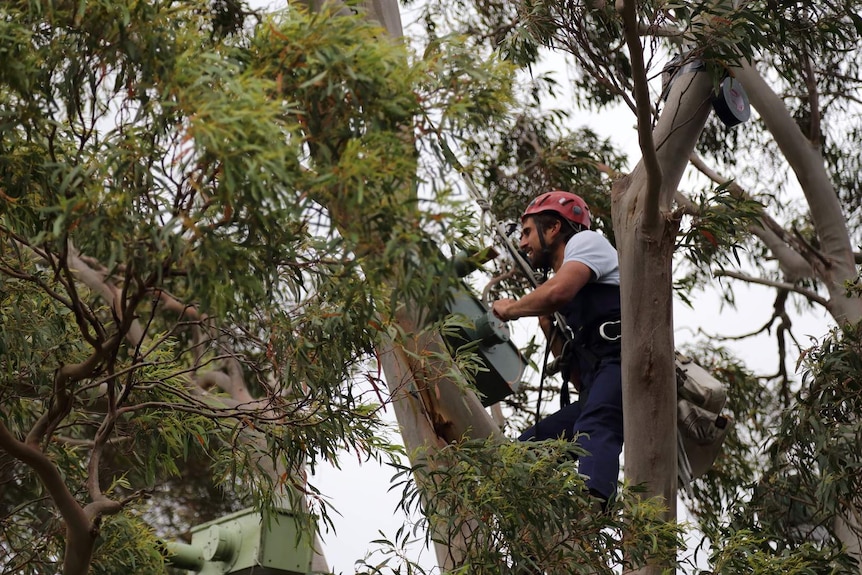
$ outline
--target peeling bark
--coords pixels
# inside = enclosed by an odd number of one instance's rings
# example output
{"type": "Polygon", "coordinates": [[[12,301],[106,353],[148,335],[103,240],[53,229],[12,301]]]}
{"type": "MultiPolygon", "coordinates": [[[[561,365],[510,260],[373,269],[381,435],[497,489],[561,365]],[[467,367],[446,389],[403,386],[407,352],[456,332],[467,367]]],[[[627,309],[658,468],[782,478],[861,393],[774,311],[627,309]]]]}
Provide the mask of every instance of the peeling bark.
{"type": "MultiPolygon", "coordinates": [[[[407,336],[404,342],[384,341],[376,351],[393,399],[393,404],[404,444],[413,465],[420,463],[447,443],[465,438],[504,437],[474,393],[465,391],[448,375],[452,368],[451,360],[443,360],[449,355],[440,334],[423,333],[417,318],[421,316],[421,309],[410,309],[400,311],[395,321],[407,336]]],[[[402,30],[399,7],[396,0],[369,0],[364,3],[368,16],[382,24],[392,38],[401,38],[402,30]]],[[[465,560],[464,532],[457,534],[454,540],[441,531],[446,527],[431,525],[441,538],[448,541],[448,545],[434,544],[441,569],[454,569],[465,560]]],[[[335,222],[349,222],[352,218],[336,205],[328,205],[335,222]]],[[[309,0],[305,3],[313,9],[319,9],[323,3],[319,0],[309,0]]]]}

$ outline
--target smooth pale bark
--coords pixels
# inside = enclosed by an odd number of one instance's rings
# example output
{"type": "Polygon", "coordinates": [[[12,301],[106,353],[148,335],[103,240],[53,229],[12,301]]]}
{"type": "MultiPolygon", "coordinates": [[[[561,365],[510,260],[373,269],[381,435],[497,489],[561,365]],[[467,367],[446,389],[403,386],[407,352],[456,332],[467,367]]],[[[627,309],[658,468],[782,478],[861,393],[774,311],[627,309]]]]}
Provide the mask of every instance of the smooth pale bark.
{"type": "MultiPolygon", "coordinates": [[[[860,509],[858,504],[855,509],[849,509],[845,516],[836,517],[833,524],[833,528],[838,539],[847,546],[847,552],[862,564],[862,551],[860,551],[860,545],[862,545],[862,524],[858,518],[860,515],[860,509]]],[[[859,571],[862,572],[862,566],[859,571]]]]}
{"type": "MultiPolygon", "coordinates": [[[[390,0],[366,0],[362,5],[365,11],[367,17],[381,24],[387,31],[390,36],[394,38],[400,38],[403,34],[403,30],[398,3],[390,0]]],[[[339,0],[303,0],[302,3],[306,5],[310,11],[315,12],[319,11],[326,6],[338,6],[344,4],[339,0]]],[[[349,7],[344,7],[339,11],[348,14],[356,11],[349,7]]]]}
{"type": "MultiPolygon", "coordinates": [[[[664,109],[653,131],[654,150],[643,150],[645,157],[653,154],[661,171],[659,189],[650,189],[646,163],[642,160],[631,174],[615,182],[613,189],[613,224],[620,258],[621,290],[625,476],[629,484],[645,486],[644,497],[662,497],[667,505],[666,520],[674,522],[676,515],[677,465],[676,390],[672,309],[672,255],[679,222],[671,213],[671,201],[710,111],[711,80],[706,73],[690,73],[675,79],[664,109]],[[657,205],[659,213],[651,217],[644,213],[647,205],[657,205]],[[657,196],[657,201],[648,202],[649,195],[657,196]]],[[[655,565],[636,570],[637,574],[652,575],[665,572],[667,565],[655,565]]]]}
{"type": "MultiPolygon", "coordinates": [[[[502,434],[482,405],[475,393],[463,390],[451,377],[452,363],[440,334],[423,333],[417,336],[422,327],[415,319],[422,315],[418,308],[409,303],[394,319],[406,336],[405,341],[386,341],[377,348],[378,359],[386,379],[404,445],[413,465],[422,463],[448,443],[466,438],[476,439],[493,437],[502,439],[502,434]]],[[[444,525],[430,525],[440,539],[448,539],[448,545],[434,543],[439,566],[448,571],[462,564],[465,557],[464,532],[457,534],[444,534],[444,525]]],[[[392,38],[400,38],[403,32],[397,0],[368,0],[363,5],[367,16],[381,24],[392,38]]],[[[328,205],[334,221],[347,224],[351,221],[347,211],[338,205],[328,205]]],[[[312,10],[339,3],[319,0],[308,0],[304,3],[312,10]]]]}
{"type": "MultiPolygon", "coordinates": [[[[418,337],[409,336],[403,348],[395,342],[380,349],[381,363],[390,391],[403,442],[413,464],[420,463],[447,443],[465,438],[502,438],[502,434],[473,392],[464,392],[447,374],[452,369],[451,361],[446,360],[446,347],[440,334],[425,334],[418,337]]],[[[434,542],[439,567],[444,570],[452,570],[464,562],[466,546],[463,540],[469,533],[445,534],[443,525],[431,525],[431,529],[437,532],[438,538],[449,540],[447,545],[434,542]]],[[[402,27],[397,0],[369,0],[365,4],[369,17],[376,19],[394,39],[402,36],[402,27]]],[[[415,310],[403,310],[395,320],[407,335],[416,333],[420,328],[415,319],[418,315],[415,310]]]]}
{"type": "MultiPolygon", "coordinates": [[[[386,377],[403,442],[407,450],[412,465],[426,464],[428,455],[433,454],[446,445],[447,441],[438,433],[438,429],[453,428],[445,423],[446,419],[437,409],[439,401],[428,402],[428,398],[434,395],[434,390],[441,388],[448,391],[449,385],[433,385],[429,388],[414,372],[411,362],[401,346],[391,342],[380,349],[379,360],[386,377]]],[[[463,563],[466,546],[464,539],[466,531],[456,535],[445,532],[445,525],[436,525],[432,523],[429,528],[435,530],[434,539],[449,542],[445,545],[435,541],[435,550],[438,566],[444,570],[451,570],[463,563]]],[[[464,397],[457,397],[454,401],[460,401],[464,397]]],[[[419,486],[424,489],[434,486],[419,486]]],[[[433,515],[433,510],[429,509],[429,515],[433,515]]]]}
{"type": "MultiPolygon", "coordinates": [[[[735,76],[745,87],[752,105],[757,110],[795,174],[809,206],[812,221],[820,241],[816,251],[798,238],[790,237],[777,223],[766,217],[762,218],[763,227],[749,229],[762,240],[776,259],[787,281],[785,289],[799,293],[811,301],[823,304],[838,323],[854,323],[862,319],[862,301],[856,297],[846,297],[844,282],[855,280],[856,274],[856,263],[842,209],[818,145],[807,138],[786,107],[783,101],[772,89],[753,65],[746,63],[735,71],[735,76]],[[798,286],[793,283],[806,278],[818,280],[827,287],[829,298],[823,298],[798,286]]],[[[855,518],[859,515],[858,509],[850,508],[845,517],[837,517],[833,526],[836,534],[851,554],[862,564],[862,527],[855,518]]],[[[698,169],[718,184],[726,181],[704,165],[697,157],[693,162],[698,169]]],[[[735,276],[747,281],[771,285],[778,284],[736,274],[735,276]]],[[[730,183],[731,192],[740,187],[735,183],[730,183]]]]}
{"type": "MultiPolygon", "coordinates": [[[[425,334],[418,337],[410,337],[402,349],[396,342],[381,349],[381,363],[390,391],[403,442],[413,464],[420,463],[447,443],[467,438],[475,439],[493,437],[502,440],[503,435],[475,394],[460,387],[447,374],[452,368],[451,361],[446,360],[446,346],[440,334],[425,334]]],[[[455,569],[464,562],[466,546],[464,540],[469,534],[469,527],[457,534],[445,534],[443,525],[431,525],[432,530],[437,531],[438,539],[447,539],[449,544],[434,543],[438,564],[443,571],[455,569]]],[[[370,17],[382,24],[393,38],[399,38],[403,34],[398,3],[394,0],[370,0],[364,3],[370,17]]],[[[406,334],[416,333],[420,327],[416,322],[416,310],[403,310],[395,320],[406,334]]]]}
{"type": "Polygon", "coordinates": [[[810,263],[816,268],[818,278],[823,281],[830,295],[828,309],[839,324],[847,322],[854,323],[862,319],[862,299],[845,297],[844,282],[856,280],[857,272],[852,247],[838,196],[827,171],[819,147],[807,139],[787,109],[783,101],[769,86],[753,65],[744,64],[734,72],[747,91],[752,106],[756,109],[794,172],[805,196],[819,241],[819,253],[823,259],[814,254],[806,254],[810,263]]]}

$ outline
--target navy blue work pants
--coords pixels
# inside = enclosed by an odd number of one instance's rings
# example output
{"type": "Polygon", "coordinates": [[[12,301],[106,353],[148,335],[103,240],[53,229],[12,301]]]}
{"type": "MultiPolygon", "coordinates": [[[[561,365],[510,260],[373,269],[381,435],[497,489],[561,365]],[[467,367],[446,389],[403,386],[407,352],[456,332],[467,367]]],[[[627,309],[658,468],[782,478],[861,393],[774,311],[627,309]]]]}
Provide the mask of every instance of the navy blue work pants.
{"type": "Polygon", "coordinates": [[[577,444],[589,453],[581,457],[579,463],[579,472],[587,477],[586,484],[590,491],[606,499],[612,497],[616,490],[619,468],[619,458],[623,443],[623,425],[620,360],[602,360],[593,373],[581,370],[581,389],[578,402],[565,407],[540,421],[537,425],[529,428],[519,437],[520,441],[555,439],[565,438],[571,441],[581,433],[577,444]]]}

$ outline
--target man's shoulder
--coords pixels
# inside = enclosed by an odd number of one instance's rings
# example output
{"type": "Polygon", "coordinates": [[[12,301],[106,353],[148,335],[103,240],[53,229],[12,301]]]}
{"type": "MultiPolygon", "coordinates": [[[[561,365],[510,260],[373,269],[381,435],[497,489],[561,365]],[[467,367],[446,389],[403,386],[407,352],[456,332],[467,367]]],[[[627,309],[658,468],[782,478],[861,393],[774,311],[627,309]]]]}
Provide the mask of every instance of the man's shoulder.
{"type": "Polygon", "coordinates": [[[600,233],[590,230],[585,230],[572,237],[567,244],[563,261],[576,261],[587,265],[595,275],[595,282],[606,284],[619,285],[619,268],[618,253],[611,243],[600,233]]]}
{"type": "Polygon", "coordinates": [[[602,246],[614,250],[614,248],[604,235],[594,230],[583,230],[570,238],[567,244],[574,246],[602,246]]]}

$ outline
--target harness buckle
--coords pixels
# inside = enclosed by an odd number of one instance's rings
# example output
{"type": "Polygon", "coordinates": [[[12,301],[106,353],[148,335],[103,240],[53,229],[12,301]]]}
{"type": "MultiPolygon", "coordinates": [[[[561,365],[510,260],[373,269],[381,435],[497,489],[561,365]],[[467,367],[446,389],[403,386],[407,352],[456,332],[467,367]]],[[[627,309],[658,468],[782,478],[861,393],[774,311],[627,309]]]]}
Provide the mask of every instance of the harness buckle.
{"type": "Polygon", "coordinates": [[[611,342],[617,341],[621,339],[621,320],[617,320],[615,321],[610,321],[602,323],[599,327],[598,330],[600,337],[606,341],[611,342]],[[616,326],[618,330],[615,335],[610,335],[606,333],[606,329],[615,327],[616,326]]]}

